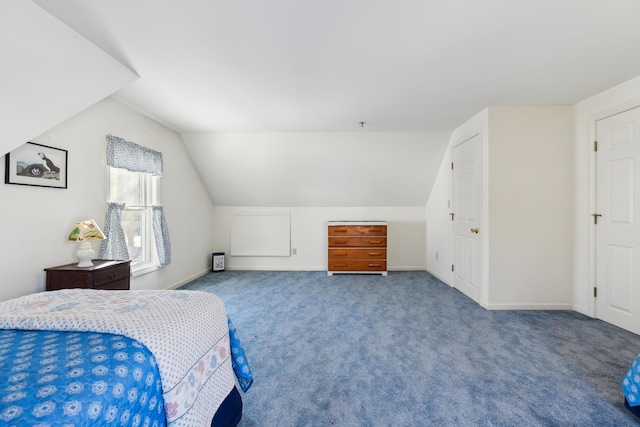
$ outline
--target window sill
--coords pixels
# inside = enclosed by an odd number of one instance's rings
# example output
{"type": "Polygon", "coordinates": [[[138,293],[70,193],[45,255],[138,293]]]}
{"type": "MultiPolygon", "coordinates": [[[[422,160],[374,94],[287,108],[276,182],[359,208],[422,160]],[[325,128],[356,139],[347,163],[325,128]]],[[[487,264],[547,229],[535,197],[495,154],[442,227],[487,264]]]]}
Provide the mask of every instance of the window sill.
{"type": "Polygon", "coordinates": [[[159,266],[155,264],[143,263],[138,263],[140,264],[132,265],[131,270],[132,270],[131,277],[134,278],[145,274],[150,273],[159,269],[159,266]]]}

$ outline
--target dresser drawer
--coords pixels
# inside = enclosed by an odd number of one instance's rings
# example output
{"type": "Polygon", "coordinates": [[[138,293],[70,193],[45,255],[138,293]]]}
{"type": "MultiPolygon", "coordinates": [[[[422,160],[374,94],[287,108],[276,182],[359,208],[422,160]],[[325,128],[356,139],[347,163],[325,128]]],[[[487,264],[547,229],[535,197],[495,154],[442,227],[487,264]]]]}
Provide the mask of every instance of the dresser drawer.
{"type": "Polygon", "coordinates": [[[328,254],[329,259],[333,259],[337,260],[344,259],[382,259],[386,260],[386,249],[379,249],[375,248],[367,249],[361,249],[342,248],[338,249],[329,249],[328,254]]]}
{"type": "Polygon", "coordinates": [[[329,270],[332,271],[386,271],[386,260],[353,260],[349,259],[343,260],[330,259],[328,262],[329,270]]]}
{"type": "Polygon", "coordinates": [[[348,236],[346,237],[328,237],[328,244],[329,248],[342,247],[387,247],[387,237],[360,237],[348,236]]]}
{"type": "Polygon", "coordinates": [[[387,232],[387,225],[348,225],[346,226],[328,226],[328,235],[331,236],[386,236],[387,232]]]}

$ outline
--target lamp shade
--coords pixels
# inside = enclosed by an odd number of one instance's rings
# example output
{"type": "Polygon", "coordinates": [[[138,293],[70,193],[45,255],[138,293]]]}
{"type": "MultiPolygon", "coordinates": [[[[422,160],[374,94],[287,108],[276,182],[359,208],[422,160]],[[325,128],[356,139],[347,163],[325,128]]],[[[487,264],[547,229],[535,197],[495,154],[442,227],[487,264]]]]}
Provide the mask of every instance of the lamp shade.
{"type": "Polygon", "coordinates": [[[90,242],[96,240],[101,240],[105,239],[105,235],[95,222],[95,221],[91,219],[89,220],[82,220],[76,221],[67,241],[80,243],[79,248],[76,254],[79,260],[78,267],[90,267],[93,265],[92,260],[95,254],[90,242]]]}
{"type": "Polygon", "coordinates": [[[85,241],[102,240],[106,238],[102,231],[92,218],[88,220],[82,220],[76,221],[72,230],[68,237],[68,241],[77,241],[81,242],[85,241]]]}

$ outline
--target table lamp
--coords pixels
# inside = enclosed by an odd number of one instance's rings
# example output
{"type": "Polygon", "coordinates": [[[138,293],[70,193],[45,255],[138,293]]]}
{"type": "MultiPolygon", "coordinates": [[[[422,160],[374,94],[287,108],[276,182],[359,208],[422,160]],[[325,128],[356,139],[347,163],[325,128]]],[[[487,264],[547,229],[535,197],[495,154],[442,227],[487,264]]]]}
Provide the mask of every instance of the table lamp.
{"type": "Polygon", "coordinates": [[[95,255],[95,253],[91,245],[91,241],[105,239],[105,236],[94,220],[90,219],[91,220],[82,220],[76,221],[72,230],[68,237],[68,241],[73,242],[79,242],[80,244],[76,255],[79,261],[77,267],[88,267],[93,266],[92,260],[95,255]]]}

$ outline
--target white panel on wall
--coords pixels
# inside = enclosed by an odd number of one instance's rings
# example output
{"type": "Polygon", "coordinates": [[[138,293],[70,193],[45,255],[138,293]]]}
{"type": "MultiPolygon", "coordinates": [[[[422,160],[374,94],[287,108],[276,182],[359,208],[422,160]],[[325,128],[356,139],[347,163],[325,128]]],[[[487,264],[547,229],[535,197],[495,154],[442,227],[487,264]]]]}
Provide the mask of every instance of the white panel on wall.
{"type": "Polygon", "coordinates": [[[290,234],[291,227],[290,222],[290,213],[237,213],[233,215],[231,238],[231,256],[290,256],[291,253],[290,246],[291,239],[290,234]]]}

